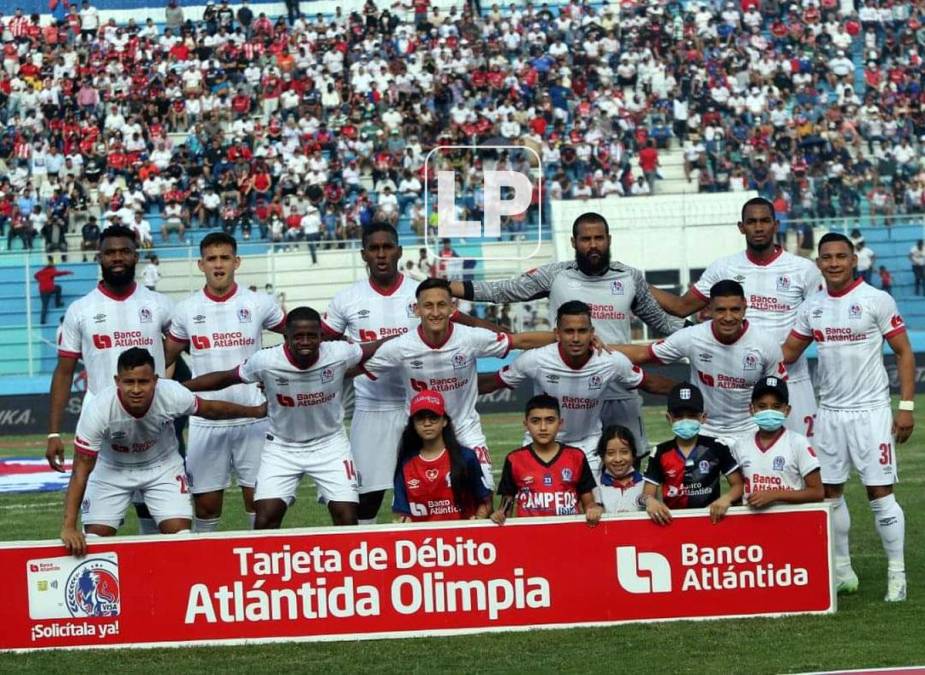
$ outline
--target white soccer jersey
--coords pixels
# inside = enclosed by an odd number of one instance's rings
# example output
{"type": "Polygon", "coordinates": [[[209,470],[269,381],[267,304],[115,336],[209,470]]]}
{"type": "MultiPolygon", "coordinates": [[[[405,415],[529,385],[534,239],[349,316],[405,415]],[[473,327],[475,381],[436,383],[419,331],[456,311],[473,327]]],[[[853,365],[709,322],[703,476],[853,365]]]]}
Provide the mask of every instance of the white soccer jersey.
{"type": "Polygon", "coordinates": [[[343,431],[343,382],[346,371],[359,363],[362,358],[362,349],[359,345],[343,342],[322,342],[319,348],[318,359],[304,370],[296,364],[285,344],[259,351],[239,366],[238,372],[241,380],[246,383],[260,382],[264,386],[268,403],[268,416],[270,424],[270,433],[280,441],[291,443],[301,443],[317,440],[343,431]]]}
{"type": "MultiPolygon", "coordinates": [[[[795,324],[800,305],[822,288],[822,278],[817,266],[810,260],[796,256],[779,249],[776,255],[769,262],[759,262],[752,259],[747,251],[718,259],[707,268],[691,290],[705,300],[709,300],[710,289],[713,284],[725,279],[735,280],[744,286],[748,307],[746,316],[754,328],[771,335],[782,344],[795,324]]],[[[796,382],[810,378],[805,355],[796,361],[788,366],[790,380],[796,382]]]]}
{"type": "Polygon", "coordinates": [[[685,358],[689,359],[691,371],[691,382],[701,389],[707,418],[703,428],[706,435],[732,436],[752,430],[749,408],[753,386],[762,377],[771,375],[786,378],[787,374],[780,345],[772,335],[758,330],[745,320],[742,334],[730,345],[718,341],[711,321],[684,329],[650,346],[650,352],[660,363],[672,363],[685,358]]]}
{"type": "Polygon", "coordinates": [[[757,433],[750,433],[738,438],[733,447],[734,453],[744,477],[745,485],[745,497],[755,492],[766,490],[802,490],[805,486],[804,476],[820,468],[819,461],[814,450],[806,437],[784,428],[779,436],[767,446],[763,445],[757,433]]]}
{"type": "Polygon", "coordinates": [[[884,340],[906,331],[906,326],[893,298],[888,294],[865,283],[860,278],[838,294],[823,291],[810,298],[801,307],[793,333],[803,339],[815,339],[818,352],[817,387],[821,406],[829,408],[857,410],[890,405],[889,381],[883,362],[882,348],[884,340]]]}
{"type": "Polygon", "coordinates": [[[114,296],[100,283],[96,289],[74,302],[68,307],[58,339],[58,355],[83,360],[87,371],[87,391],[93,395],[112,385],[119,355],[128,348],[139,347],[147,349],[154,357],[156,374],[163,375],[165,367],[163,336],[169,325],[173,304],[167,296],[136,285],[126,296],[114,296]]]}
{"type": "Polygon", "coordinates": [[[600,500],[606,513],[614,513],[637,512],[643,509],[641,501],[645,482],[640,472],[634,471],[629,480],[616,480],[609,473],[605,472],[601,475],[600,500]]]}
{"type": "Polygon", "coordinates": [[[601,432],[600,410],[610,383],[615,381],[626,389],[634,389],[642,383],[645,375],[640,368],[636,367],[621,353],[592,353],[582,366],[575,368],[567,365],[559,342],[540,348],[523,352],[509,365],[504,367],[498,374],[501,383],[510,388],[515,388],[528,378],[534,382],[534,394],[546,393],[559,399],[564,424],[556,438],[561,442],[572,444],[601,432]]]}
{"type": "MultiPolygon", "coordinates": [[[[401,274],[395,287],[383,290],[376,287],[368,280],[360,281],[336,293],[323,317],[323,327],[328,334],[339,336],[343,335],[357,342],[367,342],[406,333],[417,326],[420,321],[415,312],[417,283],[401,274]]],[[[399,410],[405,405],[405,394],[401,372],[385,372],[376,381],[363,377],[355,378],[356,409],[371,412],[399,410]]]]}
{"type": "Polygon", "coordinates": [[[481,357],[505,357],[511,348],[511,337],[507,334],[494,332],[486,329],[469,327],[451,323],[447,337],[442,344],[428,343],[420,327],[382,345],[364,366],[367,373],[373,379],[393,368],[400,372],[405,393],[406,409],[416,392],[427,389],[441,392],[445,401],[447,414],[451,417],[457,434],[461,440],[482,436],[480,421],[475,407],[478,392],[476,358],[481,357]]]}
{"type": "MultiPolygon", "coordinates": [[[[227,370],[235,367],[260,350],[262,343],[262,330],[281,330],[285,320],[284,312],[270,295],[235,286],[225,297],[217,297],[204,288],[176,305],[167,337],[173,341],[189,344],[193,377],[217,371],[227,370]]],[[[219,399],[250,406],[259,405],[263,398],[256,384],[238,384],[218,392],[202,393],[201,398],[219,399]]],[[[250,421],[246,420],[207,420],[207,425],[228,426],[250,421]]]]}
{"type": "Polygon", "coordinates": [[[92,456],[99,456],[99,461],[107,465],[119,468],[142,468],[156,465],[178,456],[178,443],[173,424],[174,418],[195,414],[198,408],[198,398],[179,383],[161,378],[157,381],[154,398],[147,412],[139,419],[127,411],[123,405],[119,391],[115,386],[111,386],[98,394],[89,405],[84,408],[78,422],[74,440],[76,452],[92,456]]]}

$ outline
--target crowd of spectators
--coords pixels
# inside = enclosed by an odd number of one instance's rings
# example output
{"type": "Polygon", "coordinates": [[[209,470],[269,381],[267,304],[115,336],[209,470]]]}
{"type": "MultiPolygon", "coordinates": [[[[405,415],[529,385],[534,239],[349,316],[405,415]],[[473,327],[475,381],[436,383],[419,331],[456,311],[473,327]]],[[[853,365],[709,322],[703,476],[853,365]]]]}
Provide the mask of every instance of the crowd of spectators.
{"type": "MultiPolygon", "coordinates": [[[[426,217],[421,202],[427,150],[437,145],[505,144],[526,146],[478,158],[464,151],[439,157],[436,165],[458,169],[460,215],[477,219],[484,201],[474,179],[483,160],[512,170],[535,171],[531,150],[542,157],[547,198],[650,195],[659,179],[659,153],[673,139],[684,148],[684,175],[703,191],[756,189],[775,203],[783,217],[858,217],[865,198],[876,218],[923,211],[925,183],[919,144],[925,137],[921,49],[925,48],[925,5],[904,0],[839,0],[688,2],[658,0],[605,4],[574,2],[555,8],[528,3],[476,8],[469,3],[443,11],[425,0],[379,7],[371,0],[358,12],[272,18],[246,4],[208,3],[202,20],[189,20],[174,0],[161,15],[122,25],[103,19],[91,3],[57,3],[57,21],[22,15],[1,16],[0,132],[0,236],[29,248],[41,236],[48,250],[64,249],[66,231],[81,231],[84,249],[91,251],[102,227],[120,221],[138,228],[143,241],[152,241],[148,214],[159,213],[162,236],[184,242],[188,228],[215,228],[284,245],[307,240],[311,247],[357,238],[363,227],[379,219],[396,224],[402,216],[421,234],[426,217]],[[864,62],[862,78],[855,74],[857,60],[864,62]]],[[[504,220],[505,233],[515,237],[533,217],[541,195],[525,218],[504,220]]]]}

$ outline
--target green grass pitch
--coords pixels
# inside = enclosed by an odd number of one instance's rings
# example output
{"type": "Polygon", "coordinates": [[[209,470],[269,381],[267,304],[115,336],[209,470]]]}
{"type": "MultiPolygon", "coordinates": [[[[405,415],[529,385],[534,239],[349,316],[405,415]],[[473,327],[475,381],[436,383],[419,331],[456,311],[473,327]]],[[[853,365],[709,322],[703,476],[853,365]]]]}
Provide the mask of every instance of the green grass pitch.
{"type": "MultiPolygon", "coordinates": [[[[898,449],[900,482],[896,494],[906,513],[906,560],[909,600],[896,606],[884,603],[886,564],[861,485],[854,479],[846,492],[852,515],[852,556],[861,581],[859,594],[839,598],[839,612],[833,616],[638,624],[603,628],[548,630],[469,636],[392,640],[144,650],[99,650],[0,655],[0,672],[207,671],[289,672],[294,671],[423,673],[428,672],[614,672],[711,672],[772,673],[925,664],[925,536],[922,531],[925,520],[925,461],[922,450],[925,439],[925,415],[917,413],[917,428],[911,440],[898,449]]],[[[0,541],[54,539],[60,528],[63,493],[0,495],[0,541]]],[[[506,452],[519,445],[522,429],[519,415],[497,414],[482,418],[498,472],[506,452]]],[[[306,481],[284,524],[291,526],[319,525],[329,523],[326,512],[314,501],[314,488],[306,481]]],[[[43,456],[44,437],[8,437],[0,439],[0,456],[43,456]]],[[[227,493],[223,529],[243,529],[246,523],[237,491],[227,493]]],[[[645,409],[650,441],[663,440],[668,430],[661,408],[645,409]]],[[[124,530],[129,534],[138,531],[131,513],[124,530]]],[[[918,396],[919,410],[925,409],[925,396],[918,396]]],[[[379,521],[387,523],[391,514],[382,512],[379,521]]]]}

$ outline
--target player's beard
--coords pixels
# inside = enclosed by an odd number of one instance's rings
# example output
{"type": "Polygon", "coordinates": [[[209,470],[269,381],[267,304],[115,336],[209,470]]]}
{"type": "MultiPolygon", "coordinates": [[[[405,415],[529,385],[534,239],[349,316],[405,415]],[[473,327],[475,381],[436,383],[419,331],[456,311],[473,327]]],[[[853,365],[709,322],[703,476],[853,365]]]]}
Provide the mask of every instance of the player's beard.
{"type": "Polygon", "coordinates": [[[586,275],[591,276],[598,276],[604,272],[610,265],[610,250],[604,250],[601,254],[600,260],[596,265],[586,256],[576,251],[575,256],[576,263],[580,271],[586,275]]]}
{"type": "Polygon", "coordinates": [[[136,264],[126,264],[124,271],[118,273],[114,272],[109,268],[103,267],[101,269],[102,278],[106,285],[115,288],[120,288],[128,286],[134,281],[136,264]]]}

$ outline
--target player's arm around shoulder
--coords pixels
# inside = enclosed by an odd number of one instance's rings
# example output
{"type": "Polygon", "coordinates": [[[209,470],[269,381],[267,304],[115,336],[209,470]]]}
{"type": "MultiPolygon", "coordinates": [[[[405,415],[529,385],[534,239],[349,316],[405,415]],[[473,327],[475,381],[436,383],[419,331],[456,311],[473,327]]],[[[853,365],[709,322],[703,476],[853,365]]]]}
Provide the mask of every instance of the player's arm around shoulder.
{"type": "Polygon", "coordinates": [[[515,333],[510,335],[511,345],[512,349],[526,350],[540,348],[556,342],[556,337],[554,332],[550,331],[531,331],[533,332],[515,333]]]}
{"type": "Polygon", "coordinates": [[[196,408],[191,414],[198,417],[213,420],[219,420],[253,418],[264,418],[267,413],[267,402],[254,406],[247,406],[228,401],[207,399],[201,399],[197,398],[196,408]]]}
{"type": "MultiPolygon", "coordinates": [[[[638,269],[630,268],[634,281],[636,292],[631,307],[634,314],[652,329],[663,335],[669,335],[683,328],[683,321],[678,317],[686,316],[692,312],[681,315],[671,316],[663,307],[653,293],[653,290],[645,279],[643,273],[638,269]]],[[[684,310],[684,305],[675,308],[680,312],[684,310]]]]}
{"type": "Polygon", "coordinates": [[[451,282],[451,293],[455,296],[471,301],[508,302],[518,302],[547,297],[555,277],[569,266],[569,262],[554,262],[537,267],[509,280],[462,282],[451,282]]]}

